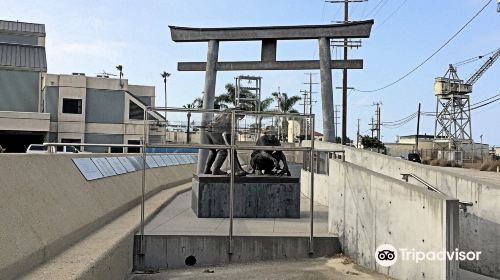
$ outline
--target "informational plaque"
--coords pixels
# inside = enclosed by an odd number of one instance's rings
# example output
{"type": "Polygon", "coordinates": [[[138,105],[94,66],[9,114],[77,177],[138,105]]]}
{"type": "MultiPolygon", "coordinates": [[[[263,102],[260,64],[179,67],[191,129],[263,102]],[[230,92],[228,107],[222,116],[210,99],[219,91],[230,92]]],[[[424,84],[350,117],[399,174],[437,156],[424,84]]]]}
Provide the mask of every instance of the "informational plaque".
{"type": "Polygon", "coordinates": [[[127,172],[133,172],[137,170],[132,164],[128,158],[126,157],[117,157],[117,158],[121,163],[123,165],[127,172]]]}
{"type": "Polygon", "coordinates": [[[175,156],[178,160],[180,163],[181,164],[186,164],[187,162],[185,156],[186,155],[175,155],[175,156]]]}
{"type": "Polygon", "coordinates": [[[163,155],[161,156],[163,160],[166,164],[166,166],[170,166],[175,165],[173,161],[170,157],[169,155],[163,155]]]}
{"type": "Polygon", "coordinates": [[[117,174],[113,169],[109,162],[105,159],[107,158],[91,158],[91,159],[95,164],[104,177],[107,177],[117,175],[117,174]]]}
{"type": "Polygon", "coordinates": [[[137,170],[143,170],[143,161],[142,157],[138,156],[129,156],[127,157],[131,163],[135,168],[137,170]]]}
{"type": "Polygon", "coordinates": [[[111,166],[117,175],[118,174],[122,174],[127,173],[127,171],[125,167],[122,164],[117,157],[106,157],[106,159],[111,166]]]}
{"type": "Polygon", "coordinates": [[[72,160],[81,173],[85,178],[88,181],[103,178],[102,174],[91,159],[89,158],[74,158],[72,160]]]}
{"type": "Polygon", "coordinates": [[[160,155],[156,155],[152,156],[154,160],[155,160],[158,165],[158,166],[163,167],[167,165],[164,161],[160,155]]]}
{"type": "Polygon", "coordinates": [[[146,161],[147,165],[151,168],[154,168],[159,167],[158,163],[154,160],[152,156],[146,156],[146,161]]]}
{"type": "Polygon", "coordinates": [[[177,158],[173,155],[168,155],[168,156],[172,161],[174,164],[172,165],[179,165],[181,164],[177,158]]]}
{"type": "Polygon", "coordinates": [[[196,163],[198,158],[197,155],[192,155],[194,154],[190,155],[191,161],[191,163],[196,163]]]}

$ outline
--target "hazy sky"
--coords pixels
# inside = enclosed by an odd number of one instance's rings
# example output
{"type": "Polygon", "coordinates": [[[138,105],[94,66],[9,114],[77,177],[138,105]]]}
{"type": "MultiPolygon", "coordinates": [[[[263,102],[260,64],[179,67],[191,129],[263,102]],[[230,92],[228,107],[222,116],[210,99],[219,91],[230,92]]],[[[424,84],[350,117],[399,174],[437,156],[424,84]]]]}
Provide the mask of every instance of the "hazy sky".
{"type": "MultiPolygon", "coordinates": [[[[110,1],[38,1],[0,0],[0,19],[42,23],[46,25],[46,44],[49,73],[85,72],[89,76],[104,71],[115,73],[115,65],[122,64],[129,83],[156,86],[157,105],[163,105],[163,83],[160,73],[165,70],[172,73],[168,83],[168,106],[183,106],[202,94],[204,81],[204,72],[176,72],[178,61],[202,61],[206,59],[206,43],[175,43],[171,41],[168,25],[195,27],[214,27],[319,24],[341,19],[343,6],[336,4],[325,4],[323,0],[230,0],[110,1]]],[[[350,58],[364,58],[364,69],[349,71],[349,86],[367,90],[381,87],[395,80],[420,63],[439,47],[485,4],[486,0],[371,0],[350,5],[350,20],[375,19],[371,37],[363,40],[362,48],[350,51],[350,58]]],[[[375,109],[373,102],[383,102],[381,113],[383,122],[398,120],[415,112],[420,101],[424,111],[435,111],[436,101],[433,91],[434,78],[445,74],[449,64],[490,52],[500,46],[500,13],[496,13],[496,0],[494,0],[460,35],[425,65],[407,78],[391,87],[375,93],[362,93],[353,91],[349,95],[348,130],[350,138],[355,138],[357,118],[361,118],[361,131],[366,133],[375,109]]],[[[299,95],[307,79],[304,71],[263,71],[259,72],[219,72],[217,82],[217,94],[223,93],[225,84],[234,81],[234,77],[241,74],[258,75],[263,77],[263,95],[268,96],[279,87],[290,95],[299,95]]],[[[500,102],[472,111],[473,138],[477,141],[482,133],[484,143],[500,146],[500,102]]],[[[258,60],[260,56],[260,42],[230,43],[223,42],[220,47],[219,60],[258,60]]],[[[278,42],[278,59],[318,59],[317,41],[278,42]]],[[[500,93],[500,60],[474,85],[471,104],[500,93]]],[[[416,123],[415,119],[399,129],[382,128],[383,141],[393,142],[396,135],[415,134],[416,123]]],[[[459,76],[465,80],[481,65],[482,61],[458,68],[459,76]]],[[[434,118],[422,117],[421,133],[434,134],[434,118]]],[[[333,71],[334,87],[341,85],[341,70],[333,71]]],[[[321,124],[320,99],[313,109],[318,115],[317,124],[321,124]]],[[[334,103],[340,104],[340,90],[334,90],[334,103]]],[[[340,58],[340,51],[332,50],[332,58],[340,58]]],[[[314,79],[319,82],[319,74],[314,79]]]]}

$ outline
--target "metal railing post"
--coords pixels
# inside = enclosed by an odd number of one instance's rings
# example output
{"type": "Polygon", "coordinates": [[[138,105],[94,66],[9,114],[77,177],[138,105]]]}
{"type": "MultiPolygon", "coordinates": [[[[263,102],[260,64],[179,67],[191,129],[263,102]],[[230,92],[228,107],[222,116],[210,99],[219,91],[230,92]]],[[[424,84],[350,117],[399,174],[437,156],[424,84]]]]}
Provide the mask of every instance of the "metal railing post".
{"type": "Polygon", "coordinates": [[[314,252],[314,154],[315,156],[314,149],[314,115],[310,115],[311,121],[310,120],[311,125],[311,128],[310,133],[311,137],[310,164],[310,231],[309,250],[309,254],[313,254],[314,252]]]}
{"type": "Polygon", "coordinates": [[[140,236],[140,250],[139,254],[144,255],[144,250],[145,244],[144,239],[145,205],[145,199],[146,177],[146,151],[147,143],[146,145],[147,137],[146,138],[147,130],[147,126],[148,122],[147,121],[148,117],[147,110],[148,109],[144,110],[144,126],[143,133],[144,133],[142,141],[142,156],[143,162],[142,179],[142,183],[141,206],[141,213],[140,236]]]}
{"type": "Polygon", "coordinates": [[[232,254],[234,245],[233,240],[233,221],[234,211],[234,191],[235,169],[235,125],[236,119],[235,115],[235,111],[231,111],[231,137],[230,160],[230,167],[231,171],[230,176],[229,204],[229,217],[230,221],[229,226],[229,239],[228,254],[232,254]]]}

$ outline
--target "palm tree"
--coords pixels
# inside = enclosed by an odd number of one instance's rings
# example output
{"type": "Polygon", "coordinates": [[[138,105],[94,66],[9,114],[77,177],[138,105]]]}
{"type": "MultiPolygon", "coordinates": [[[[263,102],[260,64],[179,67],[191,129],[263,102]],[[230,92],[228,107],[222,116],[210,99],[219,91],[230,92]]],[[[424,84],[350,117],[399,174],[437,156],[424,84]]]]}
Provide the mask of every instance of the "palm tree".
{"type": "MultiPolygon", "coordinates": [[[[289,97],[287,93],[281,93],[273,92],[272,95],[273,96],[278,100],[278,107],[280,112],[285,113],[299,113],[299,111],[293,108],[296,104],[302,98],[299,96],[291,96],[289,97]]],[[[282,130],[283,140],[285,141],[287,140],[288,128],[288,118],[284,118],[283,120],[282,118],[282,130]]],[[[277,121],[280,119],[279,117],[277,121]]]]}
{"type": "MultiPolygon", "coordinates": [[[[190,142],[190,131],[191,121],[190,123],[191,116],[191,112],[189,111],[187,115],[187,127],[186,138],[188,145],[190,142]]],[[[194,107],[194,102],[191,104],[187,104],[182,107],[189,109],[195,108],[194,107]]]]}

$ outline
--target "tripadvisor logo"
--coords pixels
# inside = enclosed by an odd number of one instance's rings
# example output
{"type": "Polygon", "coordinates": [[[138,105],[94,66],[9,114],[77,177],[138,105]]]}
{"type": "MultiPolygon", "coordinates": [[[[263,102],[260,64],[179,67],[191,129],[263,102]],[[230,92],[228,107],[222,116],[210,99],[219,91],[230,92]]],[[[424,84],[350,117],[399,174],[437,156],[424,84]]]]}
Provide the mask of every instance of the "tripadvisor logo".
{"type": "Polygon", "coordinates": [[[397,249],[390,244],[382,244],[375,250],[375,257],[376,261],[380,266],[387,267],[394,265],[397,261],[399,256],[400,261],[412,261],[416,263],[424,261],[439,261],[450,260],[461,261],[465,260],[472,261],[478,261],[482,251],[469,251],[467,252],[456,249],[452,251],[431,251],[425,252],[412,249],[403,248],[397,249]]]}
{"type": "Polygon", "coordinates": [[[398,256],[396,248],[389,244],[382,244],[377,248],[375,253],[376,261],[380,266],[386,267],[391,266],[395,264],[398,258],[398,256]]]}

